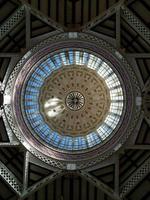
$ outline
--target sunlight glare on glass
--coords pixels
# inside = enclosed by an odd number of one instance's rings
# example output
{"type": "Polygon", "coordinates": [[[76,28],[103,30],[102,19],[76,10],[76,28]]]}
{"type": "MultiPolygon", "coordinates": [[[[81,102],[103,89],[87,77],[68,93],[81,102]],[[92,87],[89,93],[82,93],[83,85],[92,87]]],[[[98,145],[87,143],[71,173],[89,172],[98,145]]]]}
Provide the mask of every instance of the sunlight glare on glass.
{"type": "Polygon", "coordinates": [[[57,98],[53,98],[49,99],[49,100],[45,102],[44,107],[46,113],[48,117],[54,117],[58,115],[59,115],[64,111],[65,107],[62,101],[63,100],[61,100],[57,98]]]}

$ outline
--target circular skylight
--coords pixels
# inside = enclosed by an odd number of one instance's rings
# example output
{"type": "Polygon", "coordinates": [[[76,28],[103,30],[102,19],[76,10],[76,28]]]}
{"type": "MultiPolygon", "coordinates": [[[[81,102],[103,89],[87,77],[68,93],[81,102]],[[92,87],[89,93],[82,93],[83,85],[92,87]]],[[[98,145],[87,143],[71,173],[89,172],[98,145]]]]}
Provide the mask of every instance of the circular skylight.
{"type": "Polygon", "coordinates": [[[30,127],[40,139],[45,142],[51,147],[58,148],[62,150],[74,150],[72,151],[88,149],[102,143],[114,133],[112,132],[116,129],[122,115],[124,104],[123,90],[119,78],[112,68],[101,58],[94,55],[86,50],[81,50],[71,49],[69,50],[65,50],[52,56],[48,56],[37,65],[29,76],[26,86],[23,92],[24,95],[23,100],[23,109],[30,127]],[[76,69],[76,75],[79,71],[83,71],[82,78],[78,79],[79,76],[73,75],[71,80],[71,69],[73,73],[76,69]],[[83,82],[85,75],[89,75],[89,80],[83,82]],[[67,128],[69,124],[75,124],[69,129],[67,128]],[[85,85],[89,88],[89,92],[86,91],[85,85]],[[86,127],[85,122],[90,124],[88,128],[86,127]],[[91,76],[95,81],[95,85],[92,81],[91,76]],[[98,93],[96,87],[101,89],[98,93]],[[46,91],[45,89],[48,84],[50,84],[46,91]],[[61,91],[63,87],[65,92],[61,91]],[[70,70],[70,74],[66,75],[70,70]],[[97,111],[101,112],[101,116],[97,111]],[[94,123],[94,118],[96,119],[94,123]]]}

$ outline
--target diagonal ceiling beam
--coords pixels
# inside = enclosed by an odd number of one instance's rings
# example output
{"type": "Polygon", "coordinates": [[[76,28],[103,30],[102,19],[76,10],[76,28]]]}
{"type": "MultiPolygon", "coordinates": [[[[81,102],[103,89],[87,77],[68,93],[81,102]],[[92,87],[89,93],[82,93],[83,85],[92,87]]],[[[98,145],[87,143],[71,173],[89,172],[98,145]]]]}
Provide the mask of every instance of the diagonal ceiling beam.
{"type": "Polygon", "coordinates": [[[139,87],[140,85],[141,91],[144,87],[144,81],[143,81],[141,73],[138,66],[134,55],[132,54],[125,54],[126,57],[130,64],[130,65],[134,66],[133,69],[138,78],[139,82],[139,87]]]}
{"type": "Polygon", "coordinates": [[[26,25],[26,49],[29,49],[31,46],[31,16],[29,7],[25,6],[25,15],[26,23],[25,21],[26,25]]]}
{"type": "Polygon", "coordinates": [[[24,15],[24,6],[19,7],[6,21],[0,26],[0,40],[2,40],[15,26],[23,19],[24,15]]]}
{"type": "Polygon", "coordinates": [[[96,35],[94,36],[99,37],[108,42],[114,46],[116,46],[116,39],[105,35],[100,33],[96,33],[95,31],[89,30],[88,31],[84,30],[84,34],[85,33],[93,35],[96,35]]]}
{"type": "Polygon", "coordinates": [[[29,162],[33,164],[37,165],[48,170],[56,172],[57,170],[57,169],[46,163],[45,163],[33,155],[31,153],[29,157],[29,162]]]}
{"type": "Polygon", "coordinates": [[[12,58],[17,57],[22,57],[23,55],[23,53],[15,53],[9,52],[11,53],[8,52],[4,52],[6,53],[0,53],[0,57],[5,58],[6,56],[6,58],[8,57],[12,58]]]}
{"type": "Polygon", "coordinates": [[[126,5],[129,5],[134,3],[138,0],[128,0],[126,3],[126,5]]]}
{"type": "Polygon", "coordinates": [[[25,191],[27,189],[28,185],[29,171],[29,162],[30,154],[27,150],[25,153],[24,159],[24,163],[23,176],[23,191],[25,191]]]}
{"type": "Polygon", "coordinates": [[[123,197],[124,197],[141,181],[149,174],[150,170],[150,158],[149,158],[129,177],[121,187],[121,192],[120,196],[123,197]]]}
{"type": "Polygon", "coordinates": [[[150,53],[126,53],[127,58],[128,57],[137,58],[150,58],[150,53]]]}
{"type": "Polygon", "coordinates": [[[125,147],[124,145],[124,149],[126,149],[126,146],[133,146],[135,144],[137,136],[138,136],[140,128],[141,128],[141,125],[144,118],[144,114],[145,113],[141,112],[138,122],[136,128],[135,128],[133,133],[131,135],[129,140],[127,141],[125,147]]]}
{"type": "Polygon", "coordinates": [[[64,26],[59,24],[47,16],[45,15],[41,12],[33,7],[25,1],[23,0],[19,0],[20,3],[24,5],[25,5],[25,7],[29,9],[31,14],[32,14],[34,15],[42,21],[49,25],[55,29],[61,31],[61,32],[65,30],[67,28],[65,27],[64,26]]]}
{"type": "Polygon", "coordinates": [[[119,7],[116,12],[116,45],[118,49],[121,47],[121,14],[120,7],[119,7]]]}
{"type": "Polygon", "coordinates": [[[0,53],[0,57],[10,57],[11,59],[8,66],[4,77],[3,82],[4,87],[5,87],[11,73],[14,68],[14,67],[16,64],[20,59],[23,55],[23,53],[21,52],[19,53],[0,53]]]}
{"type": "Polygon", "coordinates": [[[102,161],[98,164],[90,167],[86,169],[86,173],[87,172],[91,173],[89,172],[96,170],[100,168],[106,167],[110,165],[114,165],[115,164],[118,157],[117,153],[116,155],[113,155],[108,158],[107,159],[102,161]]]}
{"type": "Polygon", "coordinates": [[[23,193],[21,195],[19,200],[22,200],[28,197],[35,192],[49,183],[52,182],[59,177],[64,176],[62,175],[66,174],[66,172],[62,170],[57,170],[59,171],[55,172],[52,174],[48,176],[42,180],[30,187],[23,191],[23,193]]]}
{"type": "Polygon", "coordinates": [[[105,193],[110,197],[115,200],[120,200],[123,198],[120,198],[118,194],[113,190],[101,181],[96,178],[90,174],[84,171],[78,171],[77,174],[84,178],[92,184],[94,185],[99,189],[105,193]]]}
{"type": "Polygon", "coordinates": [[[89,30],[95,26],[108,18],[117,12],[123,4],[124,2],[124,0],[120,0],[120,1],[112,6],[108,9],[93,20],[84,25],[81,29],[82,30],[89,30]]]}
{"type": "Polygon", "coordinates": [[[122,15],[122,16],[132,28],[134,28],[139,35],[148,43],[150,44],[150,29],[144,24],[143,23],[138,17],[134,15],[132,11],[128,9],[124,4],[122,7],[121,5],[122,15]]]}
{"type": "Polygon", "coordinates": [[[16,141],[11,141],[13,142],[0,142],[0,147],[13,147],[21,145],[20,144],[20,143],[16,141]]]}
{"type": "Polygon", "coordinates": [[[119,195],[119,184],[120,186],[119,181],[119,155],[116,155],[115,169],[115,179],[114,177],[115,181],[114,179],[115,188],[115,192],[119,195]]]}
{"type": "Polygon", "coordinates": [[[150,150],[150,145],[128,145],[124,148],[127,149],[131,149],[144,150],[150,150]]]}
{"type": "Polygon", "coordinates": [[[22,185],[12,172],[0,161],[0,175],[13,190],[19,195],[21,195],[22,185]]]}
{"type": "Polygon", "coordinates": [[[11,144],[17,144],[18,142],[18,141],[14,135],[13,131],[12,131],[11,127],[10,127],[4,112],[4,111],[3,109],[2,116],[3,120],[6,128],[8,137],[11,144]]]}
{"type": "Polygon", "coordinates": [[[58,34],[59,33],[61,32],[58,30],[54,30],[54,31],[43,34],[39,36],[37,36],[31,39],[31,43],[33,47],[34,46],[39,43],[43,40],[45,40],[53,36],[58,34]]]}

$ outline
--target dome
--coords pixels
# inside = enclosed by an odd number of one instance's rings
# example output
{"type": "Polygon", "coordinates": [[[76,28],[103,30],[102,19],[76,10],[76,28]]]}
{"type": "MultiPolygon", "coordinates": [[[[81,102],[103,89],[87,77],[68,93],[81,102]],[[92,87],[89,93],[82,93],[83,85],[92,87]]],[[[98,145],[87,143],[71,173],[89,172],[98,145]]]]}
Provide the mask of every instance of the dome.
{"type": "MultiPolygon", "coordinates": [[[[14,131],[17,137],[30,152],[45,162],[58,166],[65,169],[66,163],[74,163],[79,169],[97,162],[106,158],[122,145],[130,134],[130,132],[133,127],[132,114],[137,111],[134,106],[134,95],[130,76],[134,74],[124,57],[115,49],[105,41],[89,34],[83,33],[61,33],[42,42],[25,54],[12,73],[9,81],[7,85],[7,90],[11,90],[12,94],[11,107],[14,114],[12,122],[14,127],[14,131]],[[126,112],[129,107],[131,108],[126,112]]],[[[10,119],[10,111],[8,117],[10,119]]]]}
{"type": "Polygon", "coordinates": [[[31,127],[39,137],[49,145],[55,148],[65,150],[71,150],[75,151],[79,150],[88,149],[101,143],[111,135],[116,127],[120,119],[122,114],[124,101],[123,96],[123,92],[120,81],[109,65],[102,59],[90,53],[85,49],[79,50],[72,49],[68,50],[63,49],[55,54],[46,58],[42,58],[37,66],[28,74],[27,83],[23,92],[24,97],[23,100],[24,107],[23,112],[25,112],[26,116],[31,127]]]}

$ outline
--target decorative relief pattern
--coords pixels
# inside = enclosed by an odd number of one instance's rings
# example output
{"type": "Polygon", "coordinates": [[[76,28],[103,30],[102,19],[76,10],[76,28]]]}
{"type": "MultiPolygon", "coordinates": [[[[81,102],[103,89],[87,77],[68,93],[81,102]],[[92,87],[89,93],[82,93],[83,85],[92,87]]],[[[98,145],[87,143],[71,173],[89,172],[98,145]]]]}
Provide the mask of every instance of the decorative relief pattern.
{"type": "MultiPolygon", "coordinates": [[[[108,89],[103,79],[99,77],[94,71],[86,68],[80,67],[66,67],[55,72],[47,78],[41,90],[40,96],[39,100],[42,113],[46,121],[50,126],[53,130],[57,131],[61,134],[65,134],[78,135],[86,134],[95,130],[97,126],[101,124],[104,120],[109,109],[110,103],[110,98],[108,89]],[[68,104],[66,107],[65,103],[67,95],[73,91],[77,91],[82,94],[85,99],[85,105],[75,111],[68,108],[68,104]],[[60,109],[62,109],[62,113],[57,115],[57,111],[58,112],[56,107],[54,107],[53,112],[57,116],[49,116],[49,110],[51,110],[52,104],[57,103],[58,98],[61,102],[60,109]],[[45,109],[45,101],[48,104],[45,109]]],[[[50,115],[53,113],[51,112],[50,115]]]]}
{"type": "Polygon", "coordinates": [[[81,109],[84,105],[85,104],[85,100],[84,96],[79,92],[77,91],[73,91],[69,93],[66,97],[65,101],[66,105],[69,109],[73,111],[77,111],[81,109]]]}

